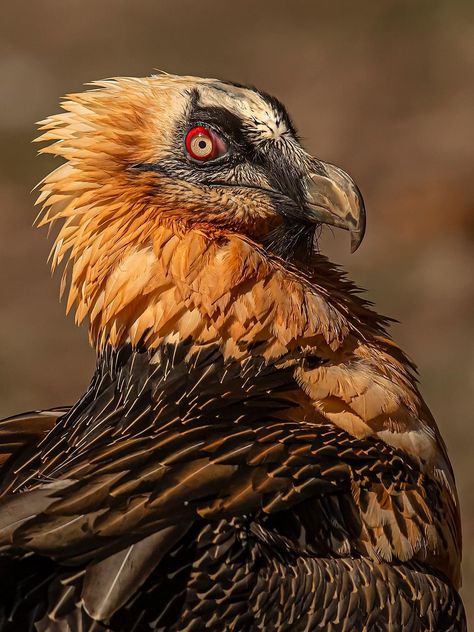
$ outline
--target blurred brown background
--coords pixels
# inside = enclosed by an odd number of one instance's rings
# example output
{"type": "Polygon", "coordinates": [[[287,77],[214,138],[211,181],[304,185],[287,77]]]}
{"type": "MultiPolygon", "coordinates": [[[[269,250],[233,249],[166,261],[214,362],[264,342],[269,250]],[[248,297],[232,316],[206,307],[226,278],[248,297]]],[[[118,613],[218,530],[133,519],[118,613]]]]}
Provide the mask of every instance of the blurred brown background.
{"type": "Polygon", "coordinates": [[[351,277],[368,290],[379,310],[402,321],[392,332],[420,366],[422,389],[442,429],[456,471],[463,510],[465,549],[463,596],[474,625],[474,503],[470,496],[474,465],[474,338],[474,132],[474,3],[460,0],[361,0],[313,1],[253,0],[12,0],[2,2],[0,35],[0,415],[74,401],[88,382],[94,364],[84,331],[76,329],[57,300],[58,280],[51,281],[46,261],[49,246],[45,235],[31,228],[34,216],[32,187],[53,165],[45,158],[35,159],[34,122],[57,110],[59,97],[69,91],[81,91],[83,82],[116,75],[148,75],[157,67],[170,72],[211,76],[252,84],[278,96],[288,107],[310,152],[341,165],[353,175],[364,193],[368,210],[368,233],[359,253],[350,257],[345,234],[325,235],[323,249],[348,268],[351,277]]]}

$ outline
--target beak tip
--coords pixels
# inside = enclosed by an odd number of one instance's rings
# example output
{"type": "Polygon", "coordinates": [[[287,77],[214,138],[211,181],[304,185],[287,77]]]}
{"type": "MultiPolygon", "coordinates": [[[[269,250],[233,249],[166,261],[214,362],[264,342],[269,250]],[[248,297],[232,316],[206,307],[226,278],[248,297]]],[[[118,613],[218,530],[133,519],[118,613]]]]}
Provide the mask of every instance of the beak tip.
{"type": "Polygon", "coordinates": [[[364,238],[366,230],[366,215],[364,202],[361,194],[358,188],[356,188],[358,196],[358,208],[359,210],[357,220],[356,228],[350,231],[351,239],[351,255],[358,249],[362,242],[364,238]]]}
{"type": "Polygon", "coordinates": [[[351,246],[350,250],[351,254],[354,254],[358,249],[362,241],[357,234],[352,233],[351,236],[351,246]]]}
{"type": "Polygon", "coordinates": [[[364,238],[365,232],[365,225],[355,230],[350,231],[351,241],[351,254],[356,252],[360,246],[364,238]]]}

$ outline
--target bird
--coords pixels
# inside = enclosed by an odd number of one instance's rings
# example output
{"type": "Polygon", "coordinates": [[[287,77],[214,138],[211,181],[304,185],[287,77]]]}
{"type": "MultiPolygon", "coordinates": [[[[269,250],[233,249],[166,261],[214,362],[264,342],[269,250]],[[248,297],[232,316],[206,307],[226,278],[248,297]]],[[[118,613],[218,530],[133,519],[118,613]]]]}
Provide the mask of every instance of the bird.
{"type": "Polygon", "coordinates": [[[463,632],[467,625],[460,595],[461,527],[455,480],[443,439],[419,390],[416,367],[389,335],[390,319],[379,315],[343,271],[320,252],[320,232],[326,225],[348,231],[353,252],[365,236],[365,206],[357,185],[345,170],[308,154],[283,103],[265,92],[235,82],[160,73],[145,78],[121,77],[94,82],[85,91],[65,96],[61,111],[40,122],[40,153],[58,156],[62,163],[40,183],[38,225],[56,229],[50,265],[62,271],[60,292],[78,324],[85,322],[98,360],[89,387],[73,405],[15,415],[0,421],[0,632],[49,632],[352,631],[463,632]]]}

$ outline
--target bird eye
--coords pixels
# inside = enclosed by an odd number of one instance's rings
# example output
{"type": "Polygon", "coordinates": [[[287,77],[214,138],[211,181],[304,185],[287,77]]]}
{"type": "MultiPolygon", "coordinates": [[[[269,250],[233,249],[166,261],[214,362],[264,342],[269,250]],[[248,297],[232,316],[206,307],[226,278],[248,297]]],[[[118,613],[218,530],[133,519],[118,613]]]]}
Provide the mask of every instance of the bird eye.
{"type": "Polygon", "coordinates": [[[199,161],[208,161],[223,156],[228,150],[226,145],[222,138],[212,130],[203,126],[196,126],[189,130],[185,139],[185,145],[188,155],[193,159],[199,161]]]}

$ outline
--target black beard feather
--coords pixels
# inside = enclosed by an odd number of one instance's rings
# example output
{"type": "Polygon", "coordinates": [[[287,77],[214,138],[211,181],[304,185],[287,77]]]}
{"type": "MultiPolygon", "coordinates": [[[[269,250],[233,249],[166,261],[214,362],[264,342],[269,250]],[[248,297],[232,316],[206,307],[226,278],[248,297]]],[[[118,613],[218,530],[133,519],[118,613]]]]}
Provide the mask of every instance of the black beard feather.
{"type": "Polygon", "coordinates": [[[308,266],[317,247],[316,233],[321,229],[318,225],[292,221],[294,222],[281,224],[270,232],[263,244],[266,250],[270,253],[292,263],[296,263],[308,266]]]}

